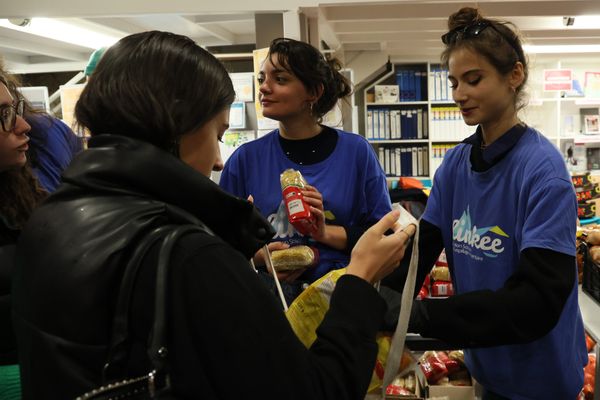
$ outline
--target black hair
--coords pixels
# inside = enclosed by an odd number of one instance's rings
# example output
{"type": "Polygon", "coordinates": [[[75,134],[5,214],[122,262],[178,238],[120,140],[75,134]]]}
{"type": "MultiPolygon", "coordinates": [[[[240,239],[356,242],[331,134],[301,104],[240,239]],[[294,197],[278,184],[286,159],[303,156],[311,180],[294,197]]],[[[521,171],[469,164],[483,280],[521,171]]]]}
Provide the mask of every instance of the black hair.
{"type": "Polygon", "coordinates": [[[271,42],[268,53],[268,59],[275,55],[279,65],[299,79],[311,94],[317,94],[322,84],[323,92],[312,108],[312,113],[319,119],[333,108],[339,99],[344,98],[352,93],[351,83],[340,73],[341,63],[335,58],[328,60],[312,45],[289,38],[278,38],[271,42]]]}
{"type": "Polygon", "coordinates": [[[107,49],[85,87],[75,108],[75,116],[79,124],[89,129],[92,136],[109,133],[131,137],[151,143],[163,149],[176,153],[181,135],[195,130],[231,105],[235,97],[233,86],[226,69],[216,58],[188,37],[166,32],[150,31],[127,36],[107,49]]]}
{"type": "Polygon", "coordinates": [[[448,27],[449,33],[458,33],[457,40],[449,40],[441,56],[442,64],[447,67],[451,53],[460,48],[468,48],[483,56],[502,76],[511,72],[517,62],[523,63],[524,80],[515,90],[515,105],[519,108],[523,107],[524,88],[529,74],[528,67],[528,62],[522,47],[522,41],[515,25],[507,21],[484,18],[477,8],[465,7],[451,15],[448,19],[448,27]],[[489,25],[490,29],[481,29],[477,35],[461,35],[460,32],[478,23],[489,25]]]}

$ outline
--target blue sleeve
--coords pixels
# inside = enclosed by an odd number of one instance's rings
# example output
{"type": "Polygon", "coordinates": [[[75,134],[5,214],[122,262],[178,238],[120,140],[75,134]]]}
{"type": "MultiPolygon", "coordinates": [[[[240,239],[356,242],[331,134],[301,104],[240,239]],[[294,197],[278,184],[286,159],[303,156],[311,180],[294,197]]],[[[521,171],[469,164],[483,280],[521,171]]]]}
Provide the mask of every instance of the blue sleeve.
{"type": "Polygon", "coordinates": [[[532,247],[552,250],[569,255],[575,256],[576,250],[575,237],[576,239],[577,205],[576,196],[571,182],[560,178],[554,178],[548,180],[538,187],[533,189],[530,193],[525,212],[520,251],[532,247]]]}
{"type": "Polygon", "coordinates": [[[227,161],[221,174],[219,184],[222,189],[235,196],[246,199],[248,196],[246,185],[246,180],[243,174],[244,170],[241,159],[243,158],[242,149],[243,145],[235,151],[227,161]]]}
{"type": "Polygon", "coordinates": [[[365,188],[367,203],[367,222],[371,224],[375,223],[391,210],[391,202],[387,185],[386,177],[372,147],[368,144],[366,181],[365,188]]]}
{"type": "Polygon", "coordinates": [[[69,161],[78,153],[83,149],[83,143],[82,139],[75,134],[65,123],[58,119],[54,119],[53,122],[57,125],[57,129],[60,130],[66,141],[68,148],[70,152],[70,157],[69,161]]]}
{"type": "Polygon", "coordinates": [[[423,219],[433,225],[441,229],[442,225],[441,207],[443,206],[442,194],[441,192],[444,180],[445,162],[442,163],[435,173],[432,186],[422,218],[423,219]]]}

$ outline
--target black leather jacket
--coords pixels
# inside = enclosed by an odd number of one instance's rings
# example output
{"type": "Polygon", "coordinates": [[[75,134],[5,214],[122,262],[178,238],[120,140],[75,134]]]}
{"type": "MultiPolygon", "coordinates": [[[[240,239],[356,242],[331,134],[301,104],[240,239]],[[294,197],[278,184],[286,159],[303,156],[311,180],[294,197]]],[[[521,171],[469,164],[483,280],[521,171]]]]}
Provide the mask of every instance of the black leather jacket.
{"type": "MultiPolygon", "coordinates": [[[[35,212],[23,232],[17,251],[17,269],[14,285],[14,307],[24,400],[71,399],[99,385],[105,360],[117,295],[127,260],[141,238],[158,226],[193,222],[198,218],[218,236],[201,233],[186,235],[175,246],[169,265],[167,348],[172,388],[178,399],[233,400],[241,397],[271,400],[363,400],[371,378],[377,352],[375,336],[383,318],[385,304],[371,284],[355,276],[345,275],[339,279],[330,301],[330,308],[318,329],[316,341],[307,349],[293,332],[277,300],[249,266],[248,258],[273,235],[272,228],[248,201],[233,197],[174,157],[150,145],[123,137],[104,135],[91,139],[90,149],[78,156],[64,174],[64,184],[35,212]]],[[[153,246],[142,262],[132,292],[130,316],[131,347],[123,374],[114,374],[119,378],[135,376],[148,371],[145,349],[152,323],[158,246],[153,246]]]]}
{"type": "Polygon", "coordinates": [[[117,295],[124,268],[133,249],[142,237],[157,227],[169,224],[192,224],[199,219],[228,244],[248,258],[274,235],[271,226],[250,203],[227,194],[211,181],[171,155],[149,144],[119,135],[100,135],[90,140],[89,149],[78,156],[64,173],[63,184],[33,215],[23,232],[17,251],[17,271],[14,282],[14,310],[19,349],[24,399],[65,399],[82,393],[98,385],[105,360],[117,295]]]}

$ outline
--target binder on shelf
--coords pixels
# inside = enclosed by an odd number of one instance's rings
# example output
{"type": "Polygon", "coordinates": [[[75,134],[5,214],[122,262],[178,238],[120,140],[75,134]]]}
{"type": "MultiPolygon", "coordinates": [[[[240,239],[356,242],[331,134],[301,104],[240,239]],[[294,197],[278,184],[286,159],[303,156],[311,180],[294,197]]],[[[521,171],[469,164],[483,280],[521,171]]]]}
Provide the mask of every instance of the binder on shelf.
{"type": "Polygon", "coordinates": [[[432,78],[434,87],[433,88],[433,99],[437,101],[440,100],[439,83],[439,70],[440,69],[436,68],[433,71],[433,76],[432,78]]]}
{"type": "Polygon", "coordinates": [[[367,110],[366,122],[367,122],[366,136],[368,140],[372,140],[376,137],[374,137],[373,118],[373,110],[367,110]]]}
{"type": "Polygon", "coordinates": [[[416,101],[416,85],[417,87],[416,71],[407,71],[409,78],[410,82],[409,99],[411,101],[416,101]]]}
{"type": "Polygon", "coordinates": [[[401,148],[399,147],[397,147],[393,149],[395,154],[395,160],[396,172],[396,176],[402,176],[401,159],[401,148]]]}
{"type": "Polygon", "coordinates": [[[417,147],[412,147],[411,150],[411,171],[412,171],[411,175],[417,175],[418,171],[418,152],[417,147]]]}
{"type": "Polygon", "coordinates": [[[384,119],[384,113],[382,109],[378,109],[377,112],[378,118],[377,139],[381,139],[380,140],[385,138],[384,133],[385,126],[384,119]]]}
{"type": "Polygon", "coordinates": [[[389,109],[385,109],[384,111],[383,109],[384,119],[384,139],[386,140],[390,139],[389,113],[390,113],[389,109]]]}
{"type": "Polygon", "coordinates": [[[441,100],[445,100],[446,98],[446,86],[444,80],[445,75],[444,70],[440,70],[438,75],[439,77],[440,86],[439,93],[439,99],[441,100]]]}
{"type": "Polygon", "coordinates": [[[424,149],[424,176],[429,176],[429,160],[430,162],[429,155],[429,150],[426,146],[424,149]]]}
{"type": "Polygon", "coordinates": [[[384,164],[385,164],[384,170],[387,176],[388,175],[390,174],[390,150],[389,148],[385,148],[384,152],[385,154],[385,160],[384,164]]]}
{"type": "Polygon", "coordinates": [[[399,96],[400,102],[404,100],[405,94],[404,95],[405,91],[406,90],[404,81],[403,72],[402,70],[398,70],[400,71],[396,71],[396,80],[397,84],[399,87],[399,96]]]}
{"type": "Polygon", "coordinates": [[[422,176],[423,174],[423,147],[418,147],[417,150],[417,174],[418,176],[422,176]]]}
{"type": "Polygon", "coordinates": [[[414,72],[415,76],[415,101],[419,101],[423,100],[421,90],[422,81],[421,76],[422,72],[420,71],[416,71],[414,72]]]}
{"type": "Polygon", "coordinates": [[[401,162],[402,176],[410,176],[410,173],[409,168],[410,164],[406,161],[408,161],[408,149],[405,147],[401,149],[401,162]]]}

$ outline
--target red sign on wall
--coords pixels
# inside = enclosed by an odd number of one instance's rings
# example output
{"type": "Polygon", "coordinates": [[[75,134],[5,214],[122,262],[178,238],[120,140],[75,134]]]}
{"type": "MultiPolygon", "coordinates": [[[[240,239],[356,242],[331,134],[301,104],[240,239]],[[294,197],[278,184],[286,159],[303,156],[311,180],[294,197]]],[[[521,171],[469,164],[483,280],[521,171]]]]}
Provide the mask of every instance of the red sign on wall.
{"type": "Polygon", "coordinates": [[[543,83],[544,91],[568,91],[572,90],[572,82],[573,80],[572,75],[572,70],[566,69],[552,69],[548,70],[543,70],[543,83]]]}

